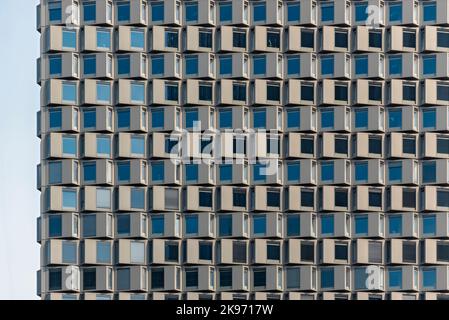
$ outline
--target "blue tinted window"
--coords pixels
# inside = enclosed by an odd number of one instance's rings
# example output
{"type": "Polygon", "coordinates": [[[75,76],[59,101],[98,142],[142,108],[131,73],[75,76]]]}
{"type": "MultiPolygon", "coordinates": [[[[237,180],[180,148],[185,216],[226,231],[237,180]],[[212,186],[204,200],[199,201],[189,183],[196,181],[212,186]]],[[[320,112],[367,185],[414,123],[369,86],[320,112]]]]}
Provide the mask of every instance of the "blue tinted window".
{"type": "Polygon", "coordinates": [[[63,136],[62,140],[63,146],[63,154],[76,155],[77,151],[77,144],[76,137],[72,136],[63,136]]]}
{"type": "Polygon", "coordinates": [[[165,32],[165,43],[166,47],[175,48],[179,47],[178,46],[178,31],[174,30],[169,30],[165,32]]]}
{"type": "Polygon", "coordinates": [[[145,103],[145,85],[142,83],[138,83],[135,82],[131,83],[131,99],[133,102],[137,102],[143,104],[145,103]]]}
{"type": "Polygon", "coordinates": [[[64,241],[62,244],[62,261],[65,263],[76,264],[77,258],[77,246],[75,242],[64,241]]]}
{"type": "Polygon", "coordinates": [[[368,56],[356,56],[355,59],[355,71],[356,75],[363,75],[368,74],[368,56]]]}
{"type": "Polygon", "coordinates": [[[130,109],[126,109],[120,110],[121,109],[117,110],[117,124],[118,128],[129,128],[130,126],[130,109]]]}
{"type": "Polygon", "coordinates": [[[389,216],[389,233],[392,235],[400,235],[402,232],[402,216],[400,215],[389,216]]]}
{"type": "Polygon", "coordinates": [[[368,109],[357,109],[355,112],[355,127],[358,128],[367,128],[368,126],[368,109]]]}
{"type": "Polygon", "coordinates": [[[232,21],[232,2],[222,2],[224,3],[219,3],[219,12],[220,22],[223,22],[232,21]]]}
{"type": "Polygon", "coordinates": [[[117,215],[116,220],[117,218],[117,233],[121,235],[128,235],[130,232],[131,226],[130,215],[128,214],[119,214],[121,215],[117,215]]]}
{"type": "Polygon", "coordinates": [[[186,67],[185,65],[186,75],[198,74],[198,56],[196,55],[192,56],[187,56],[185,59],[186,67]]]}
{"type": "Polygon", "coordinates": [[[434,161],[423,161],[422,164],[422,179],[423,183],[429,183],[436,182],[436,162],[434,161]]]}
{"type": "Polygon", "coordinates": [[[61,128],[62,124],[62,110],[60,109],[56,109],[54,110],[50,109],[49,112],[49,119],[50,124],[49,124],[51,129],[56,129],[61,128]]]}
{"type": "Polygon", "coordinates": [[[231,236],[232,234],[232,215],[220,215],[219,218],[219,236],[231,236]]]}
{"type": "Polygon", "coordinates": [[[368,179],[368,164],[367,162],[363,162],[361,163],[356,163],[355,166],[355,177],[356,181],[367,181],[368,179]]]}
{"type": "Polygon", "coordinates": [[[109,30],[97,30],[97,47],[100,48],[105,48],[109,49],[111,46],[111,34],[109,30]]]}
{"type": "Polygon", "coordinates": [[[266,59],[265,55],[261,56],[254,56],[253,59],[253,73],[256,75],[265,74],[266,72],[266,59]]]}
{"type": "Polygon", "coordinates": [[[262,110],[254,110],[253,115],[253,127],[256,128],[265,128],[266,126],[266,110],[264,109],[262,110]]]}
{"type": "Polygon", "coordinates": [[[390,269],[388,274],[389,276],[389,287],[392,288],[401,288],[402,286],[402,269],[400,268],[393,268],[395,269],[390,269]]]}
{"type": "Polygon", "coordinates": [[[436,287],[437,279],[437,275],[436,268],[424,268],[422,272],[422,284],[423,288],[428,288],[435,289],[436,287]]]}
{"type": "Polygon", "coordinates": [[[367,235],[368,233],[368,216],[356,216],[354,220],[355,220],[355,233],[358,235],[367,235]]]}
{"type": "Polygon", "coordinates": [[[328,3],[324,4],[324,2],[321,6],[321,20],[322,22],[333,21],[334,19],[334,3],[328,3]]]}
{"type": "Polygon", "coordinates": [[[185,215],[185,226],[186,234],[197,234],[198,232],[198,215],[185,215]]]}
{"type": "Polygon", "coordinates": [[[389,71],[390,75],[398,75],[402,74],[402,56],[390,56],[389,59],[389,71]]]}
{"type": "Polygon", "coordinates": [[[128,55],[124,55],[126,56],[118,56],[117,59],[117,63],[118,73],[119,75],[128,74],[130,73],[130,56],[128,55]]]}
{"type": "Polygon", "coordinates": [[[332,162],[322,162],[321,165],[321,180],[324,181],[333,181],[334,177],[334,163],[332,162]]]}
{"type": "Polygon", "coordinates": [[[66,48],[76,49],[76,38],[77,34],[75,30],[70,30],[64,29],[62,33],[62,37],[63,37],[62,41],[62,45],[65,49],[66,48]]]}
{"type": "Polygon", "coordinates": [[[96,72],[96,56],[94,55],[84,56],[84,68],[83,73],[86,75],[95,74],[96,72]]]}
{"type": "Polygon", "coordinates": [[[152,112],[152,128],[163,128],[164,126],[164,109],[153,109],[152,112]]]}
{"type": "Polygon", "coordinates": [[[96,179],[96,162],[87,162],[83,164],[83,180],[86,182],[95,181],[96,179]]]}
{"type": "Polygon", "coordinates": [[[321,217],[321,234],[333,234],[334,232],[334,216],[332,215],[324,215],[322,216],[321,217]]]}
{"type": "Polygon", "coordinates": [[[61,74],[62,70],[62,59],[61,55],[57,55],[53,56],[50,56],[49,59],[49,69],[50,75],[57,75],[61,74]]]}
{"type": "Polygon", "coordinates": [[[157,55],[159,56],[154,56],[151,58],[151,62],[152,74],[155,75],[164,74],[164,56],[162,55],[157,55]]]}
{"type": "Polygon", "coordinates": [[[355,20],[356,22],[365,21],[368,19],[368,12],[367,14],[368,4],[365,2],[361,3],[355,3],[355,20]]]}
{"type": "Polygon", "coordinates": [[[299,75],[300,73],[300,57],[298,56],[287,57],[287,67],[288,75],[299,75]]]}
{"type": "Polygon", "coordinates": [[[111,151],[110,138],[106,136],[101,136],[97,137],[97,153],[103,155],[110,155],[111,151]]]}
{"type": "Polygon", "coordinates": [[[232,164],[221,164],[219,167],[220,182],[221,181],[223,182],[228,181],[232,181],[232,164]]]}
{"type": "Polygon", "coordinates": [[[164,179],[164,163],[162,162],[153,162],[151,166],[152,174],[152,181],[163,181],[164,179]]]}
{"type": "Polygon", "coordinates": [[[164,233],[164,216],[153,216],[151,217],[152,227],[152,234],[155,235],[163,235],[164,233]]]}
{"type": "Polygon", "coordinates": [[[402,162],[391,162],[388,167],[389,179],[390,182],[395,181],[401,181],[402,179],[402,162]]]}
{"type": "Polygon", "coordinates": [[[97,82],[97,101],[102,102],[110,102],[111,98],[111,87],[110,83],[97,82]]]}
{"type": "Polygon", "coordinates": [[[95,21],[96,19],[96,2],[94,1],[90,2],[84,2],[83,5],[83,14],[84,20],[85,22],[90,21],[95,21]]]}
{"type": "Polygon", "coordinates": [[[119,22],[122,21],[129,21],[130,19],[130,3],[128,2],[118,2],[117,5],[117,18],[119,22]]]}
{"type": "Polygon", "coordinates": [[[62,192],[62,207],[68,209],[72,208],[75,209],[77,208],[77,194],[76,190],[70,189],[63,189],[62,192]]]}
{"type": "Polygon", "coordinates": [[[164,19],[164,2],[153,2],[151,5],[152,21],[154,22],[159,21],[163,21],[164,19]]]}
{"type": "Polygon", "coordinates": [[[428,21],[436,21],[436,15],[437,9],[436,2],[434,1],[427,1],[429,2],[424,2],[422,3],[423,11],[423,21],[427,22],[428,21]]]}
{"type": "Polygon", "coordinates": [[[49,182],[50,184],[54,184],[61,183],[62,181],[62,162],[58,161],[59,162],[50,162],[48,163],[49,177],[49,182]]]}
{"type": "Polygon", "coordinates": [[[178,84],[176,83],[166,83],[165,86],[165,96],[166,100],[173,101],[178,101],[179,96],[179,91],[178,84]]]}
{"type": "Polygon", "coordinates": [[[136,209],[144,209],[145,207],[145,190],[140,188],[132,188],[131,191],[131,208],[136,209]]]}
{"type": "Polygon", "coordinates": [[[402,109],[398,109],[394,110],[390,110],[389,113],[389,127],[392,128],[401,128],[402,126],[402,109]]]}
{"type": "Polygon", "coordinates": [[[142,136],[135,136],[131,137],[131,153],[133,154],[144,155],[145,151],[145,138],[142,136]]]}
{"type": "Polygon", "coordinates": [[[74,83],[63,82],[62,87],[62,100],[68,102],[76,103],[77,99],[77,85],[74,83]]]}
{"type": "Polygon", "coordinates": [[[186,174],[185,172],[186,177],[186,181],[197,181],[198,179],[198,164],[186,164],[185,166],[186,174]]]}
{"type": "Polygon", "coordinates": [[[300,234],[300,215],[288,215],[287,218],[287,236],[299,236],[300,234]]]}
{"type": "Polygon", "coordinates": [[[436,74],[436,57],[435,55],[432,55],[428,56],[424,56],[422,57],[423,65],[423,74],[425,75],[429,75],[436,74]]]}
{"type": "Polygon", "coordinates": [[[333,128],[334,126],[334,110],[332,109],[321,110],[321,127],[324,128],[333,128]]]}
{"type": "Polygon", "coordinates": [[[334,286],[334,269],[331,267],[327,267],[329,268],[325,268],[321,269],[321,278],[320,276],[321,282],[320,281],[321,288],[333,288],[334,286]]]}
{"type": "Polygon", "coordinates": [[[253,3],[253,21],[257,22],[258,21],[265,21],[266,19],[266,6],[265,2],[255,3],[257,2],[253,3]]]}
{"type": "Polygon", "coordinates": [[[143,49],[145,44],[145,34],[143,30],[139,30],[135,29],[137,30],[131,30],[131,47],[135,48],[139,48],[143,49]]]}
{"type": "Polygon", "coordinates": [[[62,17],[62,14],[61,1],[56,1],[54,2],[49,2],[48,5],[48,11],[49,21],[52,22],[57,22],[61,21],[62,17]]]}
{"type": "Polygon", "coordinates": [[[222,56],[219,58],[220,68],[220,75],[228,75],[232,74],[232,56],[222,56]]]}
{"type": "Polygon", "coordinates": [[[185,3],[185,7],[186,13],[185,12],[186,21],[197,21],[198,19],[198,3],[196,2],[187,2],[189,3],[185,3]]]}
{"type": "Polygon", "coordinates": [[[118,180],[121,181],[129,181],[130,179],[130,162],[128,161],[126,162],[121,162],[117,163],[117,172],[118,180]]]}
{"type": "Polygon", "coordinates": [[[254,215],[253,218],[253,233],[256,235],[262,235],[266,233],[266,216],[264,215],[254,215]]]}
{"type": "Polygon", "coordinates": [[[402,3],[400,2],[393,2],[395,3],[390,3],[389,8],[389,20],[392,22],[401,22],[402,20],[402,3]]]}
{"type": "Polygon", "coordinates": [[[266,177],[266,164],[257,163],[253,165],[253,180],[256,181],[265,181],[266,177]]]}
{"type": "Polygon", "coordinates": [[[192,110],[186,110],[185,113],[185,118],[186,128],[192,128],[197,124],[199,120],[198,115],[198,110],[196,109],[192,110]]]}
{"type": "Polygon", "coordinates": [[[423,127],[426,128],[435,128],[436,126],[436,109],[425,109],[427,110],[423,110],[422,114],[423,118],[423,127]]]}
{"type": "Polygon", "coordinates": [[[288,110],[287,113],[287,127],[290,128],[300,128],[300,110],[298,109],[294,109],[292,110],[288,110]]]}
{"type": "Polygon", "coordinates": [[[62,236],[62,216],[60,215],[50,215],[48,216],[49,232],[49,237],[58,237],[62,236]]]}
{"type": "Polygon", "coordinates": [[[436,217],[435,215],[431,215],[427,216],[428,215],[423,215],[422,221],[423,223],[423,234],[426,235],[435,235],[436,233],[436,217]]]}
{"type": "Polygon", "coordinates": [[[291,181],[299,182],[300,180],[300,162],[296,162],[292,163],[289,163],[287,166],[287,171],[288,179],[289,183],[291,181]]]}
{"type": "Polygon", "coordinates": [[[322,57],[321,58],[321,74],[324,75],[332,75],[334,72],[334,56],[324,56],[322,57]]]}
{"type": "Polygon", "coordinates": [[[300,3],[298,2],[294,2],[296,3],[288,3],[287,6],[287,18],[289,22],[294,21],[299,21],[300,19],[300,3]]]}
{"type": "Polygon", "coordinates": [[[221,109],[223,110],[219,110],[219,125],[221,129],[230,128],[232,128],[232,109],[221,109]]]}
{"type": "Polygon", "coordinates": [[[103,263],[110,264],[111,262],[111,244],[108,242],[99,241],[96,243],[97,259],[97,263],[103,263]]]}
{"type": "Polygon", "coordinates": [[[85,110],[83,111],[84,119],[84,128],[95,128],[96,126],[96,110],[85,110]]]}

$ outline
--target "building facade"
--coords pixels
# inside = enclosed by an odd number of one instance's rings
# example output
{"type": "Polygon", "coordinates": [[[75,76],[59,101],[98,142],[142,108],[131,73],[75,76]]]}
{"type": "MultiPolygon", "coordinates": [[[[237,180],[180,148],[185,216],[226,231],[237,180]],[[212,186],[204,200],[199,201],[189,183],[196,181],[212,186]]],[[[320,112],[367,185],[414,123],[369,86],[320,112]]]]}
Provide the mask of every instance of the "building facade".
{"type": "Polygon", "coordinates": [[[41,141],[41,162],[37,168],[38,188],[41,192],[41,214],[38,220],[38,241],[41,245],[41,267],[37,274],[38,293],[42,299],[330,299],[449,299],[449,75],[449,1],[315,0],[171,0],[157,1],[135,0],[42,0],[37,7],[37,28],[41,35],[41,54],[37,64],[41,96],[37,133],[41,141]]]}

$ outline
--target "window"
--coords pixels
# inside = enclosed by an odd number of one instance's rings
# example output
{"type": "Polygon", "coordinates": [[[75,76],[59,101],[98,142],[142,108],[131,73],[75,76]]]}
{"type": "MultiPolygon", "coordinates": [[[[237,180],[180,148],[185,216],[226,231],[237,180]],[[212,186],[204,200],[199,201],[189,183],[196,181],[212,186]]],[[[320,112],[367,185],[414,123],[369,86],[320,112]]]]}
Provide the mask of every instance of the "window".
{"type": "Polygon", "coordinates": [[[233,100],[240,101],[246,101],[246,83],[233,83],[233,100]]]}
{"type": "Polygon", "coordinates": [[[358,182],[366,182],[368,179],[368,162],[357,162],[359,163],[355,163],[355,180],[358,182]]]}
{"type": "Polygon", "coordinates": [[[154,182],[160,182],[164,181],[164,162],[154,162],[151,164],[152,180],[154,182]]]}
{"type": "Polygon", "coordinates": [[[50,75],[60,75],[62,72],[62,59],[61,55],[51,55],[53,56],[49,56],[49,71],[50,75]]]}
{"type": "Polygon", "coordinates": [[[402,162],[400,161],[396,161],[398,162],[390,162],[388,168],[389,182],[397,181],[399,182],[402,181],[402,162]]]}
{"type": "Polygon", "coordinates": [[[403,207],[410,208],[415,208],[416,206],[416,191],[413,189],[403,189],[402,192],[402,197],[403,207]]]}
{"type": "Polygon", "coordinates": [[[162,1],[158,2],[153,2],[151,3],[151,7],[152,21],[155,22],[163,21],[164,19],[164,2],[162,1]]]}
{"type": "Polygon", "coordinates": [[[404,241],[402,250],[403,262],[414,263],[416,263],[416,243],[414,242],[408,241],[404,241]]]}
{"type": "Polygon", "coordinates": [[[199,125],[199,118],[198,109],[188,109],[186,110],[185,111],[185,127],[188,128],[192,128],[198,125],[199,125]]]}
{"type": "Polygon", "coordinates": [[[130,161],[126,161],[122,162],[118,162],[117,165],[117,177],[119,182],[126,182],[130,181],[131,169],[130,165],[130,161]]]}
{"type": "Polygon", "coordinates": [[[131,227],[130,223],[131,223],[130,215],[128,214],[120,214],[116,216],[117,228],[117,233],[120,235],[129,235],[130,233],[131,227]]]}
{"type": "Polygon", "coordinates": [[[164,288],[164,280],[165,276],[164,272],[164,268],[153,268],[151,271],[151,288],[154,289],[160,289],[164,288]]]}
{"type": "Polygon", "coordinates": [[[163,128],[164,126],[164,109],[160,108],[161,109],[152,109],[152,128],[163,128]]]}
{"type": "Polygon", "coordinates": [[[382,205],[382,191],[379,189],[369,189],[368,200],[368,205],[371,207],[381,207],[382,205]]]}
{"type": "Polygon", "coordinates": [[[328,56],[322,56],[321,59],[321,74],[324,75],[332,75],[334,72],[334,56],[332,55],[328,56]]]}
{"type": "Polygon", "coordinates": [[[253,283],[254,287],[262,287],[266,286],[266,269],[264,268],[254,268],[253,271],[253,283]]]}
{"type": "Polygon", "coordinates": [[[301,261],[308,262],[314,262],[315,260],[315,246],[313,242],[311,242],[301,241],[300,253],[301,257],[301,261]]]}
{"type": "Polygon", "coordinates": [[[414,137],[408,137],[404,136],[403,139],[403,153],[410,154],[415,154],[416,152],[416,138],[414,137]]]}
{"type": "Polygon", "coordinates": [[[300,109],[288,109],[287,112],[287,127],[290,128],[294,128],[299,129],[300,127],[300,109]]]}
{"type": "Polygon", "coordinates": [[[199,85],[199,100],[207,101],[212,102],[212,83],[210,82],[200,82],[199,85]]]}
{"type": "Polygon", "coordinates": [[[448,154],[449,154],[449,139],[445,137],[438,137],[437,140],[437,153],[448,154]]]}
{"type": "Polygon", "coordinates": [[[62,14],[61,1],[53,1],[48,3],[48,17],[50,22],[60,22],[62,19],[62,14]]]}
{"type": "Polygon", "coordinates": [[[324,128],[333,128],[334,126],[334,109],[321,109],[321,127],[324,128]]]}
{"type": "Polygon", "coordinates": [[[436,288],[437,278],[437,273],[436,268],[423,268],[422,271],[422,287],[428,289],[434,289],[436,288]]]}
{"type": "Polygon", "coordinates": [[[144,210],[145,208],[145,190],[140,188],[131,188],[131,208],[134,209],[139,209],[144,210]]]}
{"type": "Polygon", "coordinates": [[[266,35],[267,39],[267,47],[272,48],[280,48],[280,31],[276,30],[268,30],[266,35]]]}
{"type": "Polygon", "coordinates": [[[208,48],[212,48],[212,30],[208,29],[200,29],[199,32],[199,47],[208,48]]]}
{"type": "Polygon", "coordinates": [[[110,49],[111,47],[111,34],[110,30],[106,29],[97,29],[97,47],[103,49],[110,49]]]}
{"type": "Polygon", "coordinates": [[[232,215],[221,215],[218,217],[219,227],[219,236],[232,236],[232,215]]]}
{"type": "Polygon", "coordinates": [[[402,20],[402,5],[401,1],[397,1],[399,2],[393,2],[389,3],[389,18],[390,22],[401,22],[402,20]]]}
{"type": "Polygon", "coordinates": [[[314,48],[314,30],[310,29],[301,29],[301,47],[308,48],[314,48]]]}
{"type": "Polygon", "coordinates": [[[314,138],[312,137],[301,137],[301,153],[308,154],[314,154],[314,138]]]}
{"type": "Polygon", "coordinates": [[[197,287],[198,285],[198,269],[194,268],[190,269],[186,269],[185,272],[185,286],[188,287],[197,287]]]}
{"type": "Polygon", "coordinates": [[[436,162],[434,161],[423,161],[422,164],[422,179],[423,183],[432,183],[436,182],[436,162]]]}
{"type": "Polygon", "coordinates": [[[301,206],[306,207],[314,207],[314,191],[311,189],[305,189],[303,188],[302,187],[300,197],[301,195],[301,206]]]}
{"type": "Polygon", "coordinates": [[[369,153],[376,154],[382,154],[382,137],[378,136],[370,136],[369,139],[369,153]]]}
{"type": "Polygon", "coordinates": [[[422,227],[423,235],[430,236],[434,236],[436,233],[436,215],[430,215],[424,214],[422,218],[423,227],[422,225],[422,227]]]}
{"type": "Polygon", "coordinates": [[[355,112],[355,128],[367,128],[368,126],[368,109],[366,108],[362,108],[364,109],[356,109],[355,112]]]}
{"type": "Polygon", "coordinates": [[[392,268],[388,270],[389,280],[389,287],[392,288],[402,288],[402,268],[392,268]]]}
{"type": "Polygon", "coordinates": [[[97,136],[97,153],[100,155],[105,155],[110,156],[111,152],[111,146],[110,137],[108,136],[97,136]]]}
{"type": "Polygon", "coordinates": [[[436,55],[423,55],[422,58],[422,62],[423,64],[422,69],[423,75],[435,75],[436,73],[436,55]]]}
{"type": "Polygon", "coordinates": [[[266,250],[267,249],[266,255],[267,259],[272,260],[280,260],[280,244],[276,242],[267,242],[266,250]]]}
{"type": "Polygon", "coordinates": [[[301,177],[300,172],[300,162],[292,162],[287,164],[287,173],[288,181],[291,182],[291,181],[298,182],[302,179],[299,178],[301,177]]]}
{"type": "Polygon", "coordinates": [[[437,189],[437,206],[442,207],[449,207],[449,190],[445,189],[437,189]]]}
{"type": "Polygon", "coordinates": [[[141,155],[143,156],[145,153],[145,137],[141,136],[131,136],[131,152],[132,154],[141,155]]]}
{"type": "Polygon", "coordinates": [[[324,181],[333,181],[334,177],[334,163],[333,161],[329,161],[327,162],[322,162],[321,165],[321,180],[324,181]]]}
{"type": "Polygon", "coordinates": [[[145,104],[145,83],[133,82],[131,84],[131,101],[136,103],[145,104]]]}
{"type": "Polygon", "coordinates": [[[233,47],[240,48],[246,48],[246,31],[242,30],[233,30],[233,47]]]}
{"type": "Polygon", "coordinates": [[[130,73],[130,55],[122,55],[117,57],[117,62],[118,74],[121,75],[126,75],[130,73]]]}
{"type": "Polygon", "coordinates": [[[339,242],[335,243],[334,251],[334,255],[335,259],[342,260],[348,260],[348,244],[344,243],[337,243],[339,242]]]}
{"type": "Polygon", "coordinates": [[[382,31],[380,30],[370,30],[369,33],[369,47],[382,49],[382,31]]]}
{"type": "Polygon", "coordinates": [[[402,215],[390,215],[389,218],[389,231],[390,235],[401,235],[402,233],[402,215]]]}
{"type": "Polygon", "coordinates": [[[253,73],[256,75],[260,75],[260,74],[264,75],[266,72],[266,56],[264,55],[261,55],[257,56],[253,56],[253,73]]]}
{"type": "Polygon", "coordinates": [[[190,22],[193,21],[197,21],[198,19],[198,3],[196,2],[186,2],[185,4],[185,8],[186,12],[185,13],[185,17],[186,21],[190,22]]]}
{"type": "Polygon", "coordinates": [[[178,31],[174,29],[167,29],[165,32],[165,46],[169,48],[178,48],[178,31]]]}
{"type": "Polygon", "coordinates": [[[266,19],[266,3],[264,2],[254,2],[253,5],[253,20],[254,22],[265,21],[266,19]]]}
{"type": "Polygon", "coordinates": [[[356,215],[354,219],[355,223],[355,234],[360,236],[361,235],[368,235],[368,216],[366,215],[358,215],[357,217],[356,215]]]}
{"type": "Polygon", "coordinates": [[[129,21],[130,19],[130,2],[118,2],[117,5],[117,19],[119,22],[124,21],[129,21]]]}
{"type": "Polygon", "coordinates": [[[232,75],[232,57],[231,55],[228,55],[224,56],[220,56],[219,59],[219,71],[220,75],[232,75]]]}
{"type": "Polygon", "coordinates": [[[219,16],[220,22],[228,22],[232,21],[232,2],[220,2],[219,5],[219,16]]]}
{"type": "Polygon", "coordinates": [[[49,123],[50,129],[61,129],[62,123],[62,110],[60,109],[50,109],[49,112],[49,123]]]}
{"type": "Polygon", "coordinates": [[[106,264],[110,264],[111,262],[111,243],[106,241],[99,241],[97,242],[96,243],[96,262],[99,263],[106,264]]]}
{"type": "Polygon", "coordinates": [[[289,56],[287,59],[287,71],[288,75],[299,75],[300,73],[300,57],[298,56],[289,56]]]}
{"type": "Polygon", "coordinates": [[[212,206],[212,196],[213,198],[212,190],[208,189],[200,189],[199,192],[199,206],[202,207],[207,207],[211,208],[212,206]]]}
{"type": "Polygon", "coordinates": [[[287,18],[288,22],[299,22],[300,20],[301,13],[300,8],[300,2],[293,2],[291,3],[287,3],[287,18]]]}
{"type": "Polygon", "coordinates": [[[242,241],[233,241],[233,262],[236,263],[247,263],[247,246],[246,242],[242,241]]]}
{"type": "Polygon", "coordinates": [[[58,184],[62,182],[62,162],[60,161],[53,161],[55,162],[50,162],[49,161],[48,166],[49,184],[58,184]]]}
{"type": "Polygon", "coordinates": [[[367,21],[368,17],[368,3],[366,2],[356,2],[354,3],[355,11],[355,20],[356,22],[367,21]]]}
{"type": "Polygon", "coordinates": [[[369,100],[378,101],[382,101],[382,84],[380,83],[370,82],[369,85],[369,100]]]}
{"type": "Polygon", "coordinates": [[[211,261],[212,259],[213,248],[212,247],[212,242],[200,241],[198,245],[199,247],[199,259],[202,260],[207,260],[211,261]]]}
{"type": "Polygon", "coordinates": [[[244,189],[234,188],[233,191],[233,206],[236,207],[246,207],[246,190],[244,189]]]}
{"type": "Polygon", "coordinates": [[[287,218],[287,236],[300,236],[301,232],[300,231],[300,215],[296,214],[297,215],[288,215],[287,218]]]}
{"type": "Polygon", "coordinates": [[[434,108],[425,108],[422,112],[423,124],[423,128],[436,128],[436,109],[434,108]]]}
{"type": "Polygon", "coordinates": [[[111,209],[111,190],[109,189],[101,188],[97,188],[96,191],[96,207],[102,209],[111,209]]]}
{"type": "Polygon", "coordinates": [[[399,109],[390,109],[389,112],[389,127],[392,128],[401,128],[402,126],[402,109],[398,108],[399,109]]]}
{"type": "Polygon", "coordinates": [[[403,33],[403,46],[406,47],[411,48],[415,48],[416,46],[416,31],[412,30],[404,30],[403,33]]]}
{"type": "Polygon", "coordinates": [[[329,22],[334,20],[334,3],[332,2],[321,3],[321,21],[324,22],[329,22]]]}
{"type": "Polygon", "coordinates": [[[48,218],[48,226],[49,230],[48,232],[48,236],[52,238],[53,237],[61,237],[62,235],[62,216],[60,215],[49,215],[48,218]]]}
{"type": "Polygon", "coordinates": [[[312,101],[313,103],[314,99],[314,85],[311,83],[301,83],[301,100],[312,101]]]}
{"type": "Polygon", "coordinates": [[[436,21],[437,11],[437,6],[436,1],[427,1],[422,3],[423,15],[423,21],[426,22],[432,21],[436,21]]]}
{"type": "Polygon", "coordinates": [[[367,55],[363,55],[361,56],[356,56],[355,59],[355,74],[358,75],[367,75],[368,73],[368,57],[367,55]]]}
{"type": "Polygon", "coordinates": [[[402,56],[400,55],[392,55],[394,56],[389,56],[389,74],[392,75],[401,75],[402,73],[402,56]]]}
{"type": "Polygon", "coordinates": [[[267,82],[267,95],[266,99],[268,100],[275,101],[280,101],[280,84],[278,83],[267,82]]]}
{"type": "Polygon", "coordinates": [[[178,83],[165,82],[165,99],[169,101],[178,101],[179,94],[178,91],[178,83]]]}
{"type": "Polygon", "coordinates": [[[65,209],[77,209],[77,191],[74,189],[63,189],[62,192],[62,207],[65,209]]]}
{"type": "Polygon", "coordinates": [[[321,234],[326,235],[332,235],[334,232],[334,216],[332,215],[322,215],[321,218],[321,234]]]}
{"type": "Polygon", "coordinates": [[[415,101],[416,99],[416,85],[413,83],[404,83],[403,86],[403,100],[415,101]]]}
{"type": "Polygon", "coordinates": [[[77,140],[75,136],[64,135],[62,138],[62,150],[63,154],[75,156],[77,153],[77,140]]]}
{"type": "Polygon", "coordinates": [[[159,215],[157,216],[153,216],[151,217],[152,227],[152,234],[155,235],[162,235],[164,234],[164,230],[165,220],[163,215],[159,215]]]}
{"type": "Polygon", "coordinates": [[[117,112],[117,124],[118,128],[129,128],[130,126],[130,109],[128,108],[124,109],[118,109],[117,112]]]}
{"type": "Polygon", "coordinates": [[[84,69],[83,71],[84,75],[91,75],[96,74],[96,55],[87,55],[89,56],[84,56],[84,69]]]}
{"type": "Polygon", "coordinates": [[[348,33],[346,30],[342,31],[340,30],[336,30],[335,33],[334,38],[335,36],[334,42],[335,40],[335,47],[343,48],[347,48],[348,46],[348,33]]]}
{"type": "Polygon", "coordinates": [[[162,55],[155,55],[157,56],[152,56],[151,61],[152,67],[152,74],[155,75],[163,75],[164,73],[164,56],[162,55]]]}
{"type": "Polygon", "coordinates": [[[264,215],[253,215],[253,231],[254,235],[265,235],[266,231],[266,216],[264,215]]]}
{"type": "Polygon", "coordinates": [[[254,109],[253,114],[253,126],[255,129],[260,128],[265,128],[266,126],[266,110],[264,109],[254,109]]]}
{"type": "Polygon", "coordinates": [[[348,190],[346,189],[335,189],[334,199],[335,205],[335,206],[342,207],[348,207],[348,190]]]}
{"type": "Polygon", "coordinates": [[[348,154],[348,137],[344,136],[335,136],[335,142],[334,149],[335,153],[344,154],[348,154]]]}
{"type": "Polygon", "coordinates": [[[437,83],[437,100],[449,101],[449,85],[442,83],[437,83]]]}
{"type": "Polygon", "coordinates": [[[335,287],[334,286],[334,268],[332,267],[321,268],[321,282],[320,284],[322,289],[331,288],[335,287]]]}
{"type": "Polygon", "coordinates": [[[68,102],[74,104],[78,103],[77,102],[77,84],[75,83],[67,82],[63,82],[62,85],[62,99],[64,102],[68,102]]]}
{"type": "Polygon", "coordinates": [[[219,125],[220,129],[228,129],[232,128],[232,109],[219,109],[219,125]]]}
{"type": "Polygon", "coordinates": [[[449,261],[449,243],[448,243],[440,241],[438,242],[437,243],[437,259],[438,261],[447,262],[449,261]]]}
{"type": "Polygon", "coordinates": [[[335,100],[344,101],[348,102],[348,84],[344,83],[336,83],[335,86],[334,98],[335,100]]]}
{"type": "Polygon", "coordinates": [[[88,215],[83,215],[83,237],[95,237],[96,235],[96,215],[94,214],[90,214],[88,215]]]}
{"type": "Polygon", "coordinates": [[[65,48],[72,49],[76,49],[77,37],[77,30],[63,29],[62,34],[62,47],[65,48]]]}
{"type": "Polygon", "coordinates": [[[274,189],[269,189],[268,188],[266,198],[267,196],[267,206],[272,207],[280,207],[280,190],[274,189]]]}
{"type": "Polygon", "coordinates": [[[57,290],[61,290],[62,286],[62,269],[60,268],[56,269],[49,269],[48,274],[49,279],[48,280],[48,289],[51,291],[57,290]]]}
{"type": "Polygon", "coordinates": [[[220,181],[223,182],[231,182],[232,180],[232,164],[220,164],[219,167],[219,171],[220,181]]]}
{"type": "Polygon", "coordinates": [[[92,162],[85,162],[83,165],[83,171],[84,173],[83,178],[84,182],[95,182],[96,180],[96,162],[94,161],[92,162]]]}
{"type": "Polygon", "coordinates": [[[111,85],[110,83],[102,82],[97,82],[96,86],[97,90],[97,101],[99,102],[106,103],[110,103],[111,99],[111,85]]]}

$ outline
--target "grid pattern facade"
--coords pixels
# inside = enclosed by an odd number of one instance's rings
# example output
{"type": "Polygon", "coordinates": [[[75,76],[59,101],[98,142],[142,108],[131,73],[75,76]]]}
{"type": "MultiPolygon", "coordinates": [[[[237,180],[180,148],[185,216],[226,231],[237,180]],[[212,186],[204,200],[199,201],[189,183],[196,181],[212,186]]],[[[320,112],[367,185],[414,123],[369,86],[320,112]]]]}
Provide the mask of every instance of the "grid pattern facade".
{"type": "Polygon", "coordinates": [[[41,163],[37,166],[38,188],[41,192],[41,214],[38,220],[38,241],[41,245],[41,267],[38,273],[38,295],[46,299],[448,299],[449,280],[449,1],[313,0],[270,0],[182,1],[42,0],[37,9],[37,28],[42,37],[37,80],[41,88],[41,107],[38,113],[38,135],[41,140],[41,163]]]}

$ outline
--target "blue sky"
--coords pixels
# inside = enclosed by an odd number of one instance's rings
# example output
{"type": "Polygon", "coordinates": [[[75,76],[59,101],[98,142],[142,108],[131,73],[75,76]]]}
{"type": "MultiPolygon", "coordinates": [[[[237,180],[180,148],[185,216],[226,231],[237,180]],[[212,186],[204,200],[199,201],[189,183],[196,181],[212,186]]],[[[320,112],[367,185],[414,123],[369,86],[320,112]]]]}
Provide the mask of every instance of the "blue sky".
{"type": "Polygon", "coordinates": [[[35,13],[38,0],[1,0],[2,6],[0,13],[0,38],[2,43],[0,51],[0,108],[1,112],[0,123],[0,299],[36,299],[36,271],[39,267],[39,247],[36,241],[36,219],[39,215],[39,193],[36,189],[36,165],[39,161],[39,140],[36,136],[36,112],[39,108],[39,87],[36,83],[36,59],[39,55],[39,34],[36,30],[35,13]]]}

